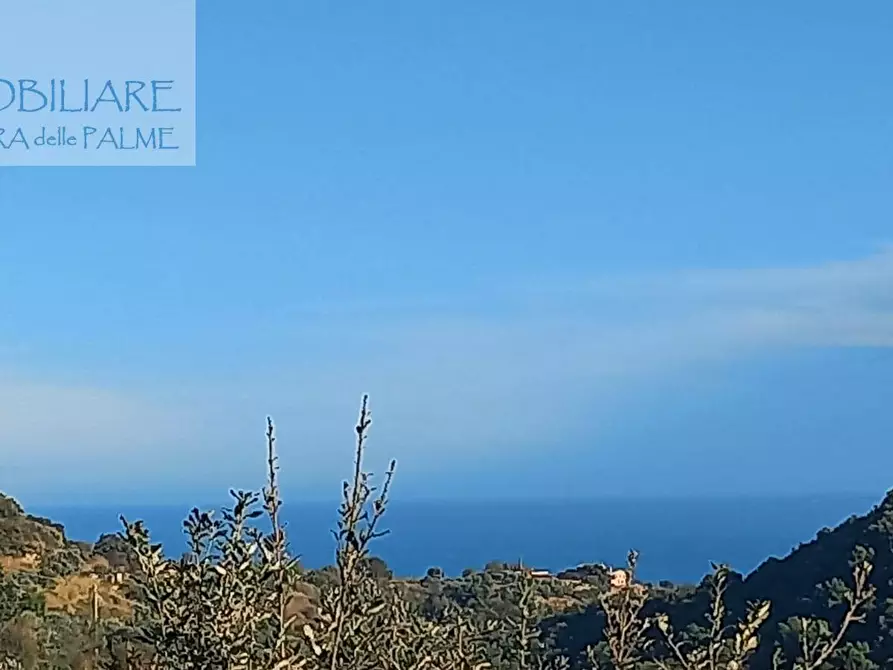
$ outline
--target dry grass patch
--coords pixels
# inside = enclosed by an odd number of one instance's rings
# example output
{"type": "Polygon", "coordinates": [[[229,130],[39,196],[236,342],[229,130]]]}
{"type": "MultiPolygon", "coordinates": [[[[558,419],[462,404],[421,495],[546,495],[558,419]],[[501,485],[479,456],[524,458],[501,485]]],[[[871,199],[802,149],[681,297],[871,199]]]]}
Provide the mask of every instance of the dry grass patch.
{"type": "Polygon", "coordinates": [[[8,573],[34,571],[39,568],[41,559],[38,554],[31,553],[21,556],[0,556],[0,569],[8,573]]]}
{"type": "Polygon", "coordinates": [[[89,616],[91,610],[94,591],[98,600],[100,616],[104,619],[108,618],[123,619],[129,617],[132,612],[132,604],[120,591],[117,585],[101,580],[95,576],[79,574],[57,579],[52,589],[45,593],[47,610],[61,611],[71,615],[89,616]]]}

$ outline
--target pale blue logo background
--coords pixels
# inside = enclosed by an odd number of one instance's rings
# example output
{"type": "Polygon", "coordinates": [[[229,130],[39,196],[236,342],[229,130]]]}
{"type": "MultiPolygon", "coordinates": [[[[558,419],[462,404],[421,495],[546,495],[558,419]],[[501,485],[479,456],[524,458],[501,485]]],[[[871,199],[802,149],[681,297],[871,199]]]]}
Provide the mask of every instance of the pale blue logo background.
{"type": "Polygon", "coordinates": [[[83,0],[74,4],[66,0],[4,0],[5,30],[0,45],[0,166],[195,166],[195,0],[83,0]]]}

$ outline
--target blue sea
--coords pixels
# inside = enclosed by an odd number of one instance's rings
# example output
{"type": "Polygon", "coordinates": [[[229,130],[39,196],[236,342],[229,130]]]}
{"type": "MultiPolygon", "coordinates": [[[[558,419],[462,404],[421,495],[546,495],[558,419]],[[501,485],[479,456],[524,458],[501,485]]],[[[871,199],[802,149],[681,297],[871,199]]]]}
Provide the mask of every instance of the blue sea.
{"type": "MultiPolygon", "coordinates": [[[[819,529],[836,525],[852,514],[864,514],[878,501],[874,496],[843,496],[743,499],[681,499],[496,502],[393,502],[382,524],[391,533],[375,542],[373,551],[399,576],[420,576],[430,567],[441,567],[448,575],[458,575],[466,568],[482,568],[489,560],[522,561],[529,566],[555,571],[587,562],[623,565],[629,548],[640,551],[640,578],[650,581],[698,582],[710,569],[710,561],[726,563],[739,572],[748,573],[770,556],[783,557],[799,544],[812,540],[819,529]]],[[[52,507],[30,510],[64,524],[69,538],[94,542],[101,533],[120,531],[120,513],[130,520],[143,519],[156,542],[162,542],[168,555],[178,556],[186,548],[181,526],[189,506],[101,507],[52,507]]],[[[304,503],[284,507],[292,549],[311,569],[332,563],[336,504],[304,503]]]]}

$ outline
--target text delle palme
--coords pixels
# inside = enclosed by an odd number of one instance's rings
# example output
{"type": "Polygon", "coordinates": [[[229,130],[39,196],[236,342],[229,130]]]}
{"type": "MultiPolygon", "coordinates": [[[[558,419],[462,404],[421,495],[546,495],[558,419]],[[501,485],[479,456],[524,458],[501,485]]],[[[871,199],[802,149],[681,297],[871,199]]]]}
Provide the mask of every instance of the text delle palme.
{"type": "Polygon", "coordinates": [[[21,150],[65,148],[92,150],[138,150],[142,149],[155,150],[179,150],[174,138],[175,127],[153,127],[149,128],[137,127],[104,127],[84,126],[74,130],[64,127],[50,128],[44,127],[38,132],[29,133],[26,129],[20,127],[13,129],[0,128],[0,150],[21,150]]]}

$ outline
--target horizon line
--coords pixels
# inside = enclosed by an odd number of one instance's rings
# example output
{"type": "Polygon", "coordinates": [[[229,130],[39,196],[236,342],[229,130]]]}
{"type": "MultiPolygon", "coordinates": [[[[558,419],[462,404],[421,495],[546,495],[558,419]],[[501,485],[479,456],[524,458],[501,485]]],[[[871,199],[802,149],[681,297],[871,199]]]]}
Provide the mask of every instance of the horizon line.
{"type": "MultiPolygon", "coordinates": [[[[828,492],[773,492],[762,494],[743,492],[689,494],[685,493],[629,494],[610,493],[580,496],[547,496],[513,497],[505,496],[483,497],[478,495],[467,497],[427,496],[395,496],[390,499],[390,504],[399,506],[406,503],[417,505],[482,505],[579,504],[613,502],[726,502],[747,500],[754,501],[797,501],[821,499],[828,500],[882,499],[887,492],[857,491],[832,491],[828,492]]],[[[126,510],[137,508],[170,509],[174,508],[189,510],[196,507],[201,510],[226,508],[230,501],[217,501],[205,500],[199,503],[177,500],[169,501],[165,500],[115,503],[110,501],[94,501],[73,500],[69,502],[56,501],[43,503],[31,503],[25,508],[62,509],[106,509],[114,507],[126,510]]],[[[341,502],[340,498],[303,497],[290,499],[283,495],[282,507],[297,506],[332,506],[337,509],[341,502]]]]}

